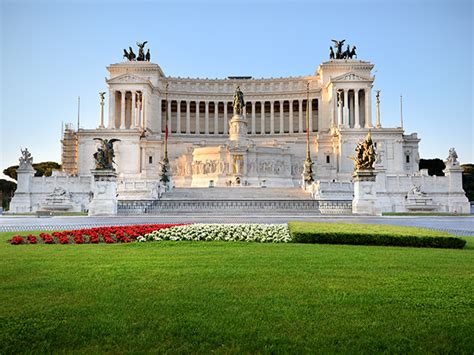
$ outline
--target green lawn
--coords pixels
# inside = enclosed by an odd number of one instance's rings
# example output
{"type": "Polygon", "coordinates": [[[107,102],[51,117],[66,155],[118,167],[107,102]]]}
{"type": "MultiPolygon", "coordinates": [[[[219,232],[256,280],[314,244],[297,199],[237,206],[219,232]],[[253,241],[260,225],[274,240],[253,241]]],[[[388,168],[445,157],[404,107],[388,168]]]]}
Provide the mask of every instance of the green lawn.
{"type": "Polygon", "coordinates": [[[307,244],[277,244],[202,242],[171,242],[110,245],[28,245],[12,246],[4,242],[14,233],[0,233],[0,353],[23,352],[70,352],[93,353],[102,352],[237,353],[395,353],[474,353],[474,306],[473,299],[474,243],[470,239],[464,250],[307,244]]]}

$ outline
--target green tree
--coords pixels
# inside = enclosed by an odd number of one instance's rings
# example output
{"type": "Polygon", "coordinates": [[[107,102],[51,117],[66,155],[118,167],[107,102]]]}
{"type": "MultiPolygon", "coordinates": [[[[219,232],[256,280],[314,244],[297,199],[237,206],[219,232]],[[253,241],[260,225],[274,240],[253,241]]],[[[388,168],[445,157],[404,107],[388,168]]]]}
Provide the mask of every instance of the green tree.
{"type": "Polygon", "coordinates": [[[4,209],[8,209],[11,199],[15,190],[16,190],[17,184],[14,182],[8,180],[2,179],[0,179],[0,195],[1,205],[4,209]]]}
{"type": "Polygon", "coordinates": [[[438,176],[444,176],[444,172],[443,171],[446,167],[444,162],[440,159],[438,158],[434,158],[436,159],[420,159],[419,164],[419,169],[428,169],[428,174],[431,176],[435,175],[438,176]]]}
{"type": "MultiPolygon", "coordinates": [[[[34,164],[32,164],[33,167],[36,171],[35,176],[51,176],[53,170],[61,169],[61,165],[58,163],[50,161],[45,161],[47,162],[42,162],[34,164]]],[[[15,180],[17,180],[17,170],[19,166],[15,165],[16,166],[11,166],[5,169],[4,169],[3,173],[8,176],[15,180]]]]}
{"type": "Polygon", "coordinates": [[[474,164],[464,164],[460,166],[463,168],[463,188],[469,200],[470,201],[474,201],[474,164]]]}

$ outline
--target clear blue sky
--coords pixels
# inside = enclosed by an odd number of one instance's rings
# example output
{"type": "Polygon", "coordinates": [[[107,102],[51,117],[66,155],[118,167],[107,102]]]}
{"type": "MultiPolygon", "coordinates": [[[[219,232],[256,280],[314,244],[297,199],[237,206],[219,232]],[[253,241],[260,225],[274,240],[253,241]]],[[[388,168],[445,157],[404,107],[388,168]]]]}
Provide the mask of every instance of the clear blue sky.
{"type": "Polygon", "coordinates": [[[318,65],[327,58],[331,38],[344,39],[358,48],[359,58],[375,64],[376,78],[374,89],[381,89],[381,113],[383,126],[397,126],[399,121],[399,95],[403,94],[406,133],[419,132],[421,158],[446,158],[449,147],[456,147],[461,163],[474,162],[473,129],[473,8],[470,0],[342,1],[155,1],[97,1],[1,0],[1,84],[0,169],[18,163],[19,147],[28,147],[37,162],[47,160],[60,161],[60,142],[61,122],[76,122],[77,96],[81,96],[81,128],[97,127],[99,118],[98,92],[105,89],[106,65],[122,60],[122,49],[146,39],[152,54],[152,61],[158,63],[168,76],[225,77],[232,74],[259,77],[298,76],[313,74],[318,65]]]}

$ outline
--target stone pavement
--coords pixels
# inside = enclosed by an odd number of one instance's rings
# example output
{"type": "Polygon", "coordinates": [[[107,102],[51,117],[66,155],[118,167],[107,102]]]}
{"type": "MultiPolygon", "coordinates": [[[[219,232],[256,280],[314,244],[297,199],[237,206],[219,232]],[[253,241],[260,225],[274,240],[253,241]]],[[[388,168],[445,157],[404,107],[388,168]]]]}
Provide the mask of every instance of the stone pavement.
{"type": "Polygon", "coordinates": [[[420,227],[466,236],[474,236],[474,216],[393,216],[377,217],[355,216],[348,215],[344,216],[327,216],[315,215],[311,216],[295,215],[241,216],[224,215],[214,216],[209,214],[201,215],[179,214],[180,215],[123,217],[97,217],[75,216],[61,217],[7,216],[0,216],[0,232],[10,231],[53,230],[75,229],[102,226],[136,224],[165,223],[285,223],[289,221],[328,222],[367,224],[383,224],[420,227]]]}

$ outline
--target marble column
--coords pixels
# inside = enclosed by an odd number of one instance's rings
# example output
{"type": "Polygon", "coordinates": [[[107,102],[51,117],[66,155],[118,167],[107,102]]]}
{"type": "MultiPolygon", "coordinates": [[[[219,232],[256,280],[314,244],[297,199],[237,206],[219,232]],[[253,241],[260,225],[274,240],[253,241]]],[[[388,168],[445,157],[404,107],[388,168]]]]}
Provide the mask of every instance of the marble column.
{"type": "MultiPolygon", "coordinates": [[[[138,98],[137,107],[138,125],[141,129],[143,127],[142,122],[142,106],[143,94],[144,93],[140,92],[137,98],[138,98]]],[[[161,130],[161,125],[160,128],[161,130]]]]}
{"type": "Polygon", "coordinates": [[[209,101],[204,101],[204,132],[205,134],[209,134],[209,101]]]}
{"type": "Polygon", "coordinates": [[[224,102],[224,134],[228,134],[228,102],[224,102]]]}
{"type": "Polygon", "coordinates": [[[265,101],[262,101],[261,104],[261,134],[264,135],[265,133],[265,101]]]}
{"type": "Polygon", "coordinates": [[[142,93],[142,98],[141,113],[142,127],[145,131],[146,129],[146,116],[148,112],[147,111],[146,106],[148,102],[148,99],[147,94],[144,90],[142,93]]]}
{"type": "Polygon", "coordinates": [[[125,103],[126,91],[121,91],[121,114],[120,121],[121,119],[120,129],[124,129],[126,128],[125,123],[125,103]]]}
{"type": "Polygon", "coordinates": [[[256,132],[256,127],[255,123],[256,119],[256,102],[252,101],[251,103],[252,109],[251,128],[251,134],[255,134],[256,132]]]}
{"type": "Polygon", "coordinates": [[[343,123],[343,109],[342,94],[342,90],[340,91],[338,91],[337,98],[337,118],[338,126],[340,127],[343,123]]]}
{"type": "Polygon", "coordinates": [[[177,118],[176,133],[181,133],[181,100],[177,100],[177,118]]]}
{"type": "Polygon", "coordinates": [[[349,107],[348,94],[348,90],[346,89],[344,89],[344,94],[343,113],[343,118],[342,120],[343,126],[349,126],[349,107]]]}
{"type": "MultiPolygon", "coordinates": [[[[159,127],[160,135],[162,132],[163,128],[162,121],[163,123],[162,114],[162,105],[163,101],[162,98],[159,98],[158,103],[158,122],[157,127],[159,127]]],[[[137,126],[141,125],[140,124],[139,116],[139,112],[137,109],[137,126]]]]}
{"type": "Polygon", "coordinates": [[[190,101],[188,100],[186,100],[186,134],[190,134],[190,101]]]}
{"type": "Polygon", "coordinates": [[[289,103],[289,132],[290,134],[293,133],[293,119],[294,121],[293,112],[293,100],[290,100],[289,103]]]}
{"type": "Polygon", "coordinates": [[[356,128],[360,128],[360,121],[359,96],[359,89],[355,89],[354,91],[355,99],[355,109],[354,107],[355,113],[355,123],[354,127],[356,128]]]}
{"type": "Polygon", "coordinates": [[[301,99],[299,99],[299,117],[298,124],[299,126],[298,131],[299,133],[303,133],[303,100],[301,99]]]}
{"type": "Polygon", "coordinates": [[[353,128],[354,126],[354,90],[350,90],[352,91],[352,95],[349,95],[349,103],[348,110],[349,108],[348,117],[348,126],[353,128]]]}
{"type": "Polygon", "coordinates": [[[196,101],[196,110],[195,121],[196,119],[195,126],[196,134],[200,134],[200,102],[198,101],[196,101]]]}
{"type": "Polygon", "coordinates": [[[209,134],[209,101],[205,101],[205,134],[209,134]]]}
{"type": "Polygon", "coordinates": [[[132,91],[131,93],[132,97],[131,112],[131,125],[134,127],[132,128],[137,128],[138,125],[136,119],[136,91],[132,91]]]}
{"type": "Polygon", "coordinates": [[[171,111],[171,104],[172,100],[170,99],[168,99],[167,104],[167,115],[168,119],[167,124],[168,128],[168,132],[170,135],[172,131],[171,130],[172,125],[171,124],[172,120],[171,111]]]}
{"type": "Polygon", "coordinates": [[[111,89],[110,91],[109,89],[109,108],[108,125],[108,129],[112,129],[115,128],[116,106],[116,91],[111,89]]]}
{"type": "Polygon", "coordinates": [[[214,132],[213,132],[216,136],[219,132],[218,127],[218,108],[219,102],[214,102],[214,132]]]}
{"type": "Polygon", "coordinates": [[[369,88],[367,89],[365,89],[365,127],[367,128],[371,128],[373,127],[372,123],[371,114],[371,89],[369,88]]]}
{"type": "Polygon", "coordinates": [[[270,101],[270,134],[274,134],[275,130],[274,129],[274,123],[275,119],[274,114],[274,101],[270,101]]]}
{"type": "Polygon", "coordinates": [[[282,134],[284,133],[284,101],[280,100],[279,102],[280,108],[280,122],[279,133],[282,134]]]}

